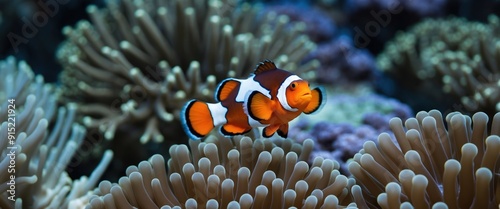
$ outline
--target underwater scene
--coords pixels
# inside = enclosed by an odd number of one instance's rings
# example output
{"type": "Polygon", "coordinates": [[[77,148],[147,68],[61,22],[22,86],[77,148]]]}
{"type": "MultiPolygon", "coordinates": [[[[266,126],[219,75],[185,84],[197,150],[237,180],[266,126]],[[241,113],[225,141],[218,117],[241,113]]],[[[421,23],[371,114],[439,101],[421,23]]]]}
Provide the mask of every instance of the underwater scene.
{"type": "Polygon", "coordinates": [[[152,0],[0,0],[0,209],[76,208],[95,209],[134,208],[217,209],[301,208],[306,209],[353,208],[479,209],[500,208],[500,0],[152,0]]]}

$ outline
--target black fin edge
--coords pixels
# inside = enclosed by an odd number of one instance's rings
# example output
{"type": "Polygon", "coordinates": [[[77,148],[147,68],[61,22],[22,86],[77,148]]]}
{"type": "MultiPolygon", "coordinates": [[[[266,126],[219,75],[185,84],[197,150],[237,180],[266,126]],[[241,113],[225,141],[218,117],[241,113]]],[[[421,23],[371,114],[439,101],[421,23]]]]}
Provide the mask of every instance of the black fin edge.
{"type": "Polygon", "coordinates": [[[277,132],[277,134],[283,138],[287,138],[288,134],[283,132],[282,131],[278,129],[277,132]]]}
{"type": "Polygon", "coordinates": [[[265,131],[267,127],[265,127],[262,131],[262,137],[267,138],[269,138],[273,136],[274,134],[274,133],[270,135],[269,136],[264,133],[267,131],[265,131]]]}
{"type": "Polygon", "coordinates": [[[258,93],[260,92],[257,91],[255,91],[251,93],[250,94],[247,99],[248,99],[247,106],[246,108],[249,116],[253,119],[260,122],[261,121],[264,119],[259,118],[253,114],[252,113],[250,107],[251,103],[250,102],[253,96],[254,96],[258,93]]]}
{"type": "Polygon", "coordinates": [[[222,90],[227,83],[227,82],[232,81],[234,81],[238,82],[239,81],[230,78],[226,78],[228,79],[225,79],[217,86],[214,97],[215,98],[217,102],[221,102],[220,95],[222,90]]]}
{"type": "Polygon", "coordinates": [[[189,118],[189,112],[192,107],[197,100],[190,100],[185,106],[181,112],[181,122],[182,120],[184,130],[188,136],[189,137],[193,139],[199,139],[204,137],[206,135],[203,135],[195,131],[190,122],[188,122],[189,118]]]}
{"type": "Polygon", "coordinates": [[[319,105],[316,108],[309,112],[303,112],[306,114],[310,114],[314,113],[319,110],[322,109],[322,108],[326,102],[324,99],[326,98],[326,93],[324,89],[320,87],[317,87],[312,90],[318,90],[320,92],[319,97],[320,101],[321,101],[319,105]]]}
{"type": "Polygon", "coordinates": [[[220,128],[220,133],[221,133],[226,136],[231,136],[242,135],[247,133],[251,131],[252,129],[247,130],[241,133],[236,133],[230,132],[224,129],[222,125],[220,128]]]}

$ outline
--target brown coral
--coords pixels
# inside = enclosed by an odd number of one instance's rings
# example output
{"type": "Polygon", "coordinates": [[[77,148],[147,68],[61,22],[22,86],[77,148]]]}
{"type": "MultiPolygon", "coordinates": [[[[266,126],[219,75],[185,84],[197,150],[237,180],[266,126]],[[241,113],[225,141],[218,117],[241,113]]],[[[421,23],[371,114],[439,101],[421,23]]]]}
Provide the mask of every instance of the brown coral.
{"type": "Polygon", "coordinates": [[[490,130],[488,130],[488,116],[480,112],[471,117],[456,112],[446,115],[447,128],[439,111],[433,110],[429,112],[419,112],[415,118],[407,119],[404,126],[399,118],[395,118],[390,121],[390,126],[396,137],[398,145],[393,142],[388,134],[381,134],[378,139],[378,145],[372,142],[365,143],[364,147],[355,157],[349,168],[358,185],[352,187],[352,191],[355,201],[360,207],[377,206],[384,208],[396,208],[410,206],[417,208],[428,208],[432,207],[443,208],[496,208],[500,202],[498,161],[500,150],[500,112],[494,116],[490,130]]]}
{"type": "Polygon", "coordinates": [[[158,142],[162,141],[166,132],[160,129],[177,117],[182,106],[187,99],[197,98],[208,101],[213,99],[213,92],[218,82],[227,77],[246,77],[256,63],[266,58],[275,60],[282,68],[296,72],[307,78],[313,76],[311,69],[319,64],[315,61],[298,64],[315,46],[305,35],[300,35],[304,28],[304,24],[297,24],[291,28],[285,27],[289,21],[287,17],[274,14],[262,17],[253,6],[246,4],[236,8],[236,0],[187,1],[154,1],[150,0],[138,1],[125,0],[107,3],[107,8],[99,9],[95,6],[89,6],[87,10],[93,24],[83,20],[74,28],[66,27],[63,32],[69,39],[60,50],[58,55],[65,68],[61,76],[65,98],[78,103],[80,113],[90,116],[83,120],[87,127],[102,129],[108,139],[113,138],[116,131],[125,124],[135,124],[145,132],[140,139],[143,144],[151,139],[158,142]]]}
{"type": "Polygon", "coordinates": [[[306,140],[302,146],[285,139],[278,146],[268,139],[258,139],[254,141],[248,137],[236,137],[232,139],[210,135],[206,142],[190,141],[190,149],[184,145],[175,145],[170,148],[170,154],[172,158],[167,161],[168,169],[165,168],[165,161],[161,155],[155,155],[147,161],[142,162],[137,166],[132,166],[127,169],[127,176],[121,178],[118,184],[112,184],[107,181],[101,182],[96,192],[97,196],[90,199],[90,208],[128,208],[132,207],[145,208],[257,208],[314,208],[323,207],[332,208],[350,203],[348,189],[354,182],[339,173],[337,162],[320,158],[315,159],[311,167],[305,162],[313,148],[313,140],[306,140]]]}

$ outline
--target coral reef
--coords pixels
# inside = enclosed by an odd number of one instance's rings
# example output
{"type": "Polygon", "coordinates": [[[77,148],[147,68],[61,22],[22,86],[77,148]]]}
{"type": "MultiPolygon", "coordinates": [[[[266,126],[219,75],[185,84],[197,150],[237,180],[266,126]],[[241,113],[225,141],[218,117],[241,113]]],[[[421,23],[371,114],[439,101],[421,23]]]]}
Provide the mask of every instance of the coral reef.
{"type": "Polygon", "coordinates": [[[59,44],[64,40],[64,35],[58,32],[66,25],[72,24],[86,16],[85,11],[81,8],[91,3],[102,3],[102,0],[71,1],[49,0],[40,1],[26,0],[11,1],[5,0],[0,0],[0,38],[0,59],[14,54],[18,59],[22,59],[36,67],[33,69],[36,74],[43,74],[46,82],[56,82],[61,69],[54,56],[59,44]]]}
{"type": "Polygon", "coordinates": [[[16,1],[0,0],[0,111],[0,209],[41,208],[189,208],[449,208],[497,208],[500,204],[500,26],[500,3],[494,0],[463,1],[431,0],[96,0],[79,1],[59,0],[16,1]],[[193,99],[213,102],[217,84],[227,78],[246,78],[258,63],[266,59],[273,60],[277,66],[325,88],[328,99],[319,114],[303,115],[290,122],[287,140],[277,136],[261,138],[257,127],[244,136],[224,137],[216,129],[203,140],[187,140],[178,116],[187,101],[193,99]]]}
{"type": "Polygon", "coordinates": [[[499,18],[495,16],[490,16],[488,24],[468,21],[462,18],[451,18],[434,20],[430,19],[417,24],[407,32],[398,34],[393,41],[389,42],[384,52],[378,56],[377,61],[380,69],[390,74],[397,79],[405,78],[398,84],[404,87],[418,90],[423,94],[435,99],[443,98],[443,93],[455,96],[455,100],[463,105],[461,109],[471,111],[483,111],[491,116],[496,112],[500,111],[500,82],[500,66],[498,62],[500,41],[496,35],[500,30],[499,18]],[[442,91],[435,90],[442,87],[442,91]]]}
{"type": "Polygon", "coordinates": [[[314,7],[310,7],[298,4],[267,5],[266,9],[277,14],[285,14],[293,21],[298,21],[305,24],[305,32],[311,40],[317,43],[318,47],[305,58],[305,61],[318,60],[321,66],[316,69],[317,81],[321,83],[336,85],[344,85],[349,84],[354,85],[358,82],[369,81],[373,80],[378,70],[374,56],[367,49],[360,49],[355,47],[352,38],[345,34],[337,35],[336,25],[332,18],[327,15],[326,12],[314,7]]]}
{"type": "Polygon", "coordinates": [[[314,149],[309,159],[310,163],[315,157],[322,157],[326,159],[332,159],[340,163],[340,172],[348,176],[347,161],[355,155],[359,150],[363,148],[363,144],[368,141],[377,141],[377,136],[382,133],[386,132],[392,135],[389,125],[389,120],[395,116],[404,120],[411,117],[413,114],[410,108],[406,105],[401,103],[396,100],[387,98],[371,93],[364,93],[356,96],[336,94],[328,97],[329,99],[321,114],[304,117],[299,117],[298,121],[291,124],[289,134],[290,138],[300,142],[311,138],[315,143],[314,149]]]}
{"type": "Polygon", "coordinates": [[[305,29],[304,33],[313,41],[317,43],[328,41],[335,35],[336,31],[336,26],[332,19],[324,12],[316,8],[305,5],[293,4],[275,4],[268,6],[266,6],[266,10],[277,13],[279,15],[285,15],[289,17],[291,21],[296,22],[301,22],[305,25],[305,29]]]}
{"type": "Polygon", "coordinates": [[[356,180],[358,185],[353,186],[351,191],[357,205],[361,207],[374,207],[379,206],[383,208],[402,207],[412,206],[418,208],[442,207],[457,208],[496,208],[500,202],[498,170],[498,161],[500,150],[500,112],[492,118],[491,130],[488,129],[489,118],[485,113],[479,112],[471,117],[455,112],[446,115],[446,126],[441,112],[434,110],[428,112],[420,111],[416,116],[405,121],[404,126],[400,118],[391,118],[390,125],[399,146],[396,145],[388,134],[381,134],[378,138],[378,145],[373,142],[366,142],[361,150],[349,165],[349,170],[356,180]]]}
{"type": "MultiPolygon", "coordinates": [[[[347,92],[343,89],[338,89],[325,86],[327,97],[328,98],[320,114],[315,114],[299,116],[297,120],[292,121],[292,125],[301,121],[306,120],[313,122],[326,121],[333,123],[348,123],[357,126],[366,123],[373,126],[381,126],[382,124],[377,125],[376,113],[384,114],[384,120],[388,120],[393,117],[399,117],[405,119],[412,116],[413,113],[409,106],[398,101],[398,100],[379,95],[374,93],[369,89],[362,87],[363,88],[354,89],[353,92],[347,92]]],[[[387,130],[387,128],[380,127],[376,128],[382,130],[387,130]]]]}
{"type": "Polygon", "coordinates": [[[347,36],[343,35],[332,40],[318,45],[317,49],[312,52],[305,60],[318,60],[322,66],[316,70],[317,80],[319,82],[334,85],[343,85],[350,84],[352,85],[361,82],[369,82],[374,79],[378,70],[375,59],[372,54],[365,49],[359,49],[355,47],[351,38],[347,36]]]}
{"type": "Polygon", "coordinates": [[[377,54],[386,46],[386,42],[394,36],[399,30],[403,30],[412,25],[421,21],[425,18],[432,17],[439,17],[449,13],[451,5],[455,1],[441,0],[426,0],[420,1],[404,0],[400,1],[388,0],[346,0],[344,4],[346,14],[349,20],[349,26],[353,31],[353,37],[356,47],[369,49],[372,52],[377,54]]]}
{"type": "Polygon", "coordinates": [[[312,140],[307,140],[301,145],[288,140],[273,141],[269,139],[259,139],[253,140],[248,137],[235,137],[231,139],[210,135],[205,142],[195,141],[190,141],[190,149],[184,145],[175,145],[170,148],[170,158],[167,163],[169,168],[165,168],[165,159],[160,155],[154,155],[147,161],[142,162],[137,166],[132,166],[127,169],[127,176],[121,178],[118,184],[105,181],[101,182],[95,196],[90,197],[90,208],[127,208],[131,207],[146,208],[253,208],[309,208],[346,206],[350,204],[348,189],[354,182],[338,172],[338,163],[329,159],[316,158],[310,167],[305,161],[314,147],[312,140]]]}
{"type": "Polygon", "coordinates": [[[150,140],[161,142],[166,134],[158,126],[166,126],[176,118],[184,102],[193,98],[212,100],[213,92],[218,82],[227,77],[246,77],[253,66],[264,58],[272,59],[282,68],[296,72],[305,78],[314,77],[313,68],[319,66],[315,60],[305,63],[299,63],[315,46],[303,33],[304,24],[298,24],[288,27],[290,21],[287,16],[272,14],[264,16],[258,15],[257,9],[247,3],[236,7],[236,0],[220,1],[222,0],[186,2],[178,0],[163,2],[149,0],[141,1],[122,0],[124,1],[107,2],[107,8],[99,9],[95,6],[89,6],[87,10],[92,22],[80,21],[75,28],[67,27],[64,32],[68,39],[58,52],[59,59],[65,68],[61,76],[65,98],[70,101],[77,102],[79,111],[86,116],[83,123],[90,128],[98,128],[104,132],[106,138],[111,139],[122,126],[133,124],[144,132],[140,139],[144,143],[150,140]]]}
{"type": "Polygon", "coordinates": [[[57,108],[56,102],[58,95],[51,84],[45,84],[41,76],[35,76],[28,65],[21,60],[18,64],[12,56],[0,62],[0,73],[3,77],[0,87],[0,101],[2,101],[0,108],[0,153],[2,157],[0,164],[2,171],[0,175],[0,208],[47,208],[66,207],[71,200],[84,195],[93,188],[111,160],[112,156],[111,150],[105,153],[101,163],[89,177],[83,176],[79,179],[73,181],[66,170],[72,166],[78,166],[71,160],[84,140],[85,130],[82,126],[72,122],[75,115],[75,107],[71,105],[64,107],[57,108]],[[51,131],[48,125],[53,119],[57,115],[56,121],[51,131]]]}
{"type": "Polygon", "coordinates": [[[417,16],[421,18],[426,17],[433,17],[443,15],[446,11],[445,7],[447,6],[447,0],[435,0],[415,1],[411,1],[405,0],[401,1],[385,0],[347,0],[346,2],[347,10],[355,13],[366,10],[375,10],[375,8],[382,9],[391,9],[396,7],[400,7],[406,12],[417,16]]]}

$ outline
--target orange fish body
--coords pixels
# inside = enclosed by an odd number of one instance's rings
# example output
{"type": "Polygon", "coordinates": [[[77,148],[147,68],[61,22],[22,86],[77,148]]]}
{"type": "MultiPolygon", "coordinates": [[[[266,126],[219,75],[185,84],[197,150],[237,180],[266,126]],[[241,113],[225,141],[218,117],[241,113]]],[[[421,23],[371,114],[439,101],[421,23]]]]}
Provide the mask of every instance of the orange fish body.
{"type": "Polygon", "coordinates": [[[196,100],[192,100],[187,103],[181,113],[181,119],[184,129],[190,138],[195,139],[199,139],[205,136],[215,127],[221,125],[220,132],[225,135],[230,136],[238,135],[246,133],[250,131],[255,127],[265,127],[262,134],[265,137],[270,137],[277,132],[281,137],[286,137],[288,132],[288,122],[294,119],[302,113],[310,114],[319,110],[325,99],[324,91],[320,88],[315,88],[311,90],[308,82],[289,72],[276,67],[273,62],[267,60],[260,63],[255,70],[253,75],[246,79],[234,79],[230,78],[225,80],[220,83],[215,93],[216,103],[207,103],[196,100]]]}

